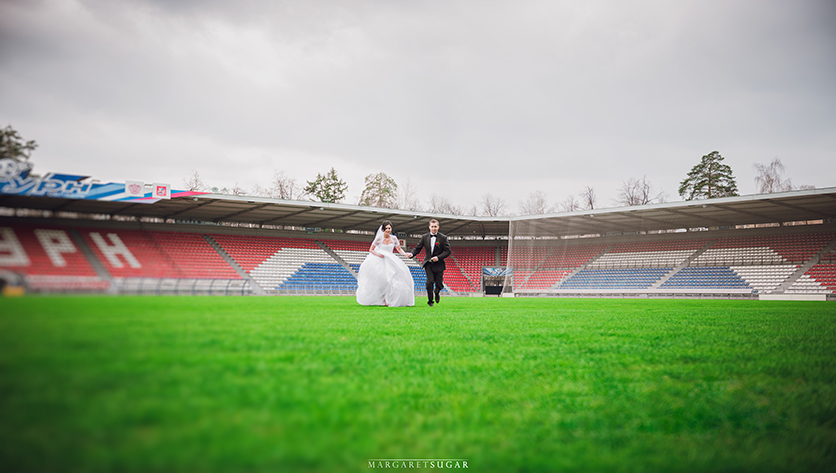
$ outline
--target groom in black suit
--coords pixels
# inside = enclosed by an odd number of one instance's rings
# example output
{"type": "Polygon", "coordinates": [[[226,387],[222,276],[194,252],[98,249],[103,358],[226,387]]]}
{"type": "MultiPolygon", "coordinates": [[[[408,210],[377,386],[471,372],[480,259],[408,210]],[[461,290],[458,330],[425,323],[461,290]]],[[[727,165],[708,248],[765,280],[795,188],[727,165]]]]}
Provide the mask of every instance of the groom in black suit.
{"type": "Polygon", "coordinates": [[[446,235],[439,232],[440,225],[438,221],[434,219],[429,222],[429,228],[430,232],[423,235],[411,252],[406,255],[411,258],[420,252],[422,248],[426,247],[426,256],[423,264],[426,274],[427,281],[426,285],[428,297],[428,304],[431,308],[435,303],[440,303],[440,292],[443,288],[443,273],[446,268],[444,259],[451,255],[451,249],[446,235]]]}

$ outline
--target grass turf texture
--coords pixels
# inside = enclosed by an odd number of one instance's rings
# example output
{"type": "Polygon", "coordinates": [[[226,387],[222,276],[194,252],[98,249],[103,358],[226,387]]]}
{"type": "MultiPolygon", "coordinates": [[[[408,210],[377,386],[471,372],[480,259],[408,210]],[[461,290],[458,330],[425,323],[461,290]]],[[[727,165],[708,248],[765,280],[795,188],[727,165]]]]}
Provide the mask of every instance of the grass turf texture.
{"type": "Polygon", "coordinates": [[[0,300],[0,470],[9,471],[370,471],[368,459],[467,459],[470,471],[833,471],[836,458],[836,304],[808,302],[564,299],[446,298],[436,307],[399,308],[361,307],[347,297],[36,297],[0,300]]]}

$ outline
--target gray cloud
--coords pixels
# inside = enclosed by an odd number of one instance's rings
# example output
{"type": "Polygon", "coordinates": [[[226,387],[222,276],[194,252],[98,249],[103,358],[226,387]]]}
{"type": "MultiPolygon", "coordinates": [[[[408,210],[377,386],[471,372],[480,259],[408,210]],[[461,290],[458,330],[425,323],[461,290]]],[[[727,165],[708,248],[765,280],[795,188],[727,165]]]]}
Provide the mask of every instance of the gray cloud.
{"type": "Polygon", "coordinates": [[[831,83],[836,74],[836,10],[832,2],[542,2],[242,2],[86,1],[0,2],[0,119],[41,144],[34,161],[39,169],[88,173],[107,180],[140,179],[180,183],[194,168],[215,185],[264,185],[275,167],[303,181],[334,166],[349,183],[352,200],[360,195],[364,174],[383,170],[403,183],[408,177],[427,195],[438,192],[469,208],[485,191],[504,197],[514,208],[533,188],[546,190],[553,204],[591,184],[608,205],[624,178],[644,176],[675,199],[678,183],[703,154],[718,149],[735,170],[742,193],[754,192],[752,164],[781,157],[796,184],[836,185],[836,171],[827,165],[836,146],[836,93],[831,83]]]}

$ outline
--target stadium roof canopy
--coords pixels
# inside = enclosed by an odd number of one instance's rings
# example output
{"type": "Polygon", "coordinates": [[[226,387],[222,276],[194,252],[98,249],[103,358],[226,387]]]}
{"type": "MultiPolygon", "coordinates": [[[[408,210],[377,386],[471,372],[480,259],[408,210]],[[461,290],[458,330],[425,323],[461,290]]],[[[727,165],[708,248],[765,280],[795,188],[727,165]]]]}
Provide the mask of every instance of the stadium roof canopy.
{"type": "Polygon", "coordinates": [[[305,201],[292,201],[255,197],[208,194],[163,200],[153,204],[58,198],[0,195],[0,207],[138,217],[150,217],[181,222],[235,222],[245,224],[330,229],[374,231],[384,219],[391,220],[397,233],[418,234],[425,232],[429,218],[436,218],[441,222],[442,231],[451,236],[503,237],[509,235],[509,227],[513,222],[516,235],[558,236],[658,231],[688,228],[733,228],[737,225],[744,225],[817,220],[836,221],[836,187],[779,193],[624,207],[520,217],[480,217],[445,215],[411,211],[305,201]]]}

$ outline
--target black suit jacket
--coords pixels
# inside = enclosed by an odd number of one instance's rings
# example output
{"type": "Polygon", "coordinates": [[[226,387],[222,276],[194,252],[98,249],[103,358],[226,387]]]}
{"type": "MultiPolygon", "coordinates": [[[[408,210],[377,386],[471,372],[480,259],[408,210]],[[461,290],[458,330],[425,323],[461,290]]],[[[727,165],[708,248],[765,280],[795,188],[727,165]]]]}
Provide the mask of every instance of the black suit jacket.
{"type": "Polygon", "coordinates": [[[426,246],[426,255],[424,260],[423,267],[427,268],[428,264],[430,269],[436,271],[443,271],[447,268],[444,259],[452,254],[448,239],[444,234],[438,232],[436,235],[436,244],[434,248],[430,248],[431,234],[427,233],[422,236],[412,251],[413,255],[417,255],[426,246]],[[434,256],[438,257],[438,262],[432,262],[431,259],[434,256]]]}

